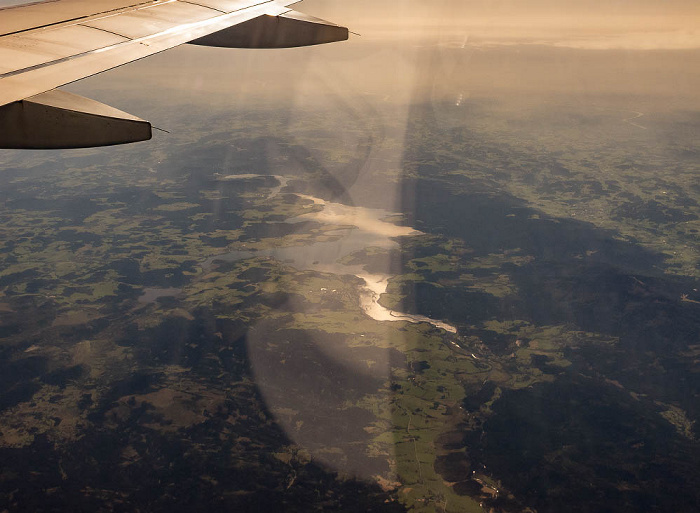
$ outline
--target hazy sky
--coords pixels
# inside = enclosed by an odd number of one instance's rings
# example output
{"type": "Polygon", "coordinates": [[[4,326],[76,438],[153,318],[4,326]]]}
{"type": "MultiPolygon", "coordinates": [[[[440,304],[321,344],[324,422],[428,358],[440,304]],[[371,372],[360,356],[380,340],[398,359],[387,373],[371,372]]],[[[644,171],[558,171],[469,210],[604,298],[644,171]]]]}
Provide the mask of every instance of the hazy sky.
{"type": "MultiPolygon", "coordinates": [[[[628,95],[658,93],[697,97],[696,88],[700,86],[700,51],[658,53],[662,50],[700,50],[700,0],[305,0],[294,8],[346,26],[362,35],[345,44],[276,52],[210,50],[186,46],[126,67],[121,76],[134,74],[141,84],[196,93],[203,90],[229,96],[237,90],[241,98],[252,92],[267,91],[272,99],[292,89],[297,96],[307,90],[314,101],[321,86],[328,90],[354,88],[358,94],[388,95],[391,99],[410,98],[426,87],[431,95],[495,94],[507,90],[578,93],[605,92],[628,95]],[[595,50],[589,55],[566,50],[595,50]],[[637,54],[631,50],[656,50],[637,54]],[[217,61],[230,64],[218,67],[217,61]]],[[[94,79],[85,85],[105,85],[118,90],[111,82],[94,79]]],[[[0,0],[2,6],[18,0],[0,0]]]]}
{"type": "Polygon", "coordinates": [[[336,21],[347,24],[365,36],[415,37],[440,31],[446,33],[462,33],[470,38],[470,44],[499,44],[523,41],[591,49],[622,48],[655,49],[700,48],[700,2],[694,0],[638,1],[616,0],[440,0],[305,0],[299,8],[323,16],[334,16],[336,21]]]}
{"type": "MultiPolygon", "coordinates": [[[[700,48],[700,1],[696,0],[305,0],[295,8],[344,24],[368,38],[414,38],[438,33],[463,35],[469,45],[480,45],[533,43],[576,48],[603,49],[615,48],[632,49],[677,49],[700,48]]],[[[25,0],[0,0],[0,6],[30,3],[25,0]]]]}

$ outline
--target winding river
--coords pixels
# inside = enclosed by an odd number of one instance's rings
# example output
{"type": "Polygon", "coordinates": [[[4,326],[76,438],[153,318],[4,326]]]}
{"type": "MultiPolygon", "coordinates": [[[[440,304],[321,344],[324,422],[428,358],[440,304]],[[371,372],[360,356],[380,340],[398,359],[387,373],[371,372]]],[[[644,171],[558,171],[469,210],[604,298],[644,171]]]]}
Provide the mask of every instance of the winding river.
{"type": "MultiPolygon", "coordinates": [[[[424,316],[405,313],[386,308],[379,303],[380,296],[387,291],[388,283],[392,276],[388,273],[368,273],[362,265],[343,264],[341,259],[351,253],[373,247],[386,250],[399,249],[399,244],[394,238],[419,235],[421,232],[410,227],[396,225],[385,220],[397,214],[381,209],[374,209],[326,201],[309,195],[297,194],[297,196],[311,201],[323,208],[288,219],[287,223],[296,223],[306,221],[313,221],[330,226],[339,226],[344,227],[333,231],[333,235],[340,235],[335,240],[318,242],[301,246],[284,247],[255,251],[235,251],[208,259],[202,264],[205,268],[211,265],[214,260],[226,260],[231,261],[258,256],[267,256],[292,265],[299,270],[312,270],[341,275],[352,274],[363,280],[365,284],[360,294],[360,304],[365,313],[372,318],[379,321],[405,321],[415,323],[426,322],[451,333],[456,333],[457,329],[450,324],[424,316]]],[[[280,185],[271,189],[267,199],[273,198],[286,186],[290,179],[284,176],[272,175],[280,185]]],[[[249,175],[239,175],[221,176],[219,180],[228,181],[255,178],[268,175],[249,175]]],[[[386,269],[389,270],[389,261],[387,257],[386,269]]]]}

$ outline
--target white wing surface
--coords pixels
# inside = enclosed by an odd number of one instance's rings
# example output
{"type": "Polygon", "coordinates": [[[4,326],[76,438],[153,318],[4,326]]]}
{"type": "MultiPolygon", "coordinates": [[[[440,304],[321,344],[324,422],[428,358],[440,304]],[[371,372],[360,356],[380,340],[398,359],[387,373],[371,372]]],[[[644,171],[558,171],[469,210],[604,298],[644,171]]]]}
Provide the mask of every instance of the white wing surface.
{"type": "Polygon", "coordinates": [[[290,10],[293,1],[229,0],[55,0],[0,10],[0,148],[59,148],[97,146],[150,139],[150,124],[110,107],[54,89],[69,83],[188,42],[204,45],[244,48],[276,48],[311,45],[348,39],[348,29],[290,10]],[[129,127],[134,127],[132,138],[129,127]]]}

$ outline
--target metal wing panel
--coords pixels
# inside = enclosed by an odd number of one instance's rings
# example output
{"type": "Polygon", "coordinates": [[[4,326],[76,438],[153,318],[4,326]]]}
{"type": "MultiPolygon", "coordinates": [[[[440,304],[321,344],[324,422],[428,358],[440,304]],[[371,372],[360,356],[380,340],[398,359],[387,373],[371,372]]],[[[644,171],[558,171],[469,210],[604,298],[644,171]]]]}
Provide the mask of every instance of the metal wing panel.
{"type": "Polygon", "coordinates": [[[63,28],[34,31],[25,35],[13,35],[0,38],[0,73],[5,73],[19,69],[43,64],[82,53],[107,47],[127,41],[127,38],[86,27],[76,26],[67,26],[63,28]]]}
{"type": "Polygon", "coordinates": [[[31,66],[51,61],[57,58],[55,54],[44,52],[36,52],[29,49],[22,49],[10,47],[0,46],[0,73],[5,73],[10,72],[20,66],[31,66]]]}
{"type": "Polygon", "coordinates": [[[266,14],[276,16],[290,10],[270,0],[245,9],[228,14],[215,13],[214,17],[200,21],[181,24],[157,33],[77,55],[71,56],[21,69],[0,74],[0,106],[31,96],[156,53],[266,14]]]}
{"type": "Polygon", "coordinates": [[[0,9],[0,35],[9,34],[64,22],[77,20],[100,13],[106,13],[121,9],[133,8],[140,5],[152,4],[154,0],[51,0],[45,2],[28,5],[23,5],[0,9]]]}
{"type": "MultiPolygon", "coordinates": [[[[172,29],[183,24],[183,19],[188,23],[198,22],[220,16],[221,12],[208,7],[180,2],[171,2],[146,8],[139,10],[81,22],[83,26],[96,28],[124,36],[133,39],[145,37],[172,29]]],[[[250,0],[246,3],[250,6],[250,0]]]]}
{"type": "Polygon", "coordinates": [[[225,13],[231,13],[245,8],[250,6],[250,2],[247,0],[188,0],[188,2],[218,10],[225,13]]]}
{"type": "Polygon", "coordinates": [[[14,39],[21,41],[27,45],[39,45],[48,44],[59,46],[79,52],[106,47],[126,41],[126,38],[113,34],[80,25],[74,25],[70,26],[64,26],[58,29],[46,29],[32,32],[22,37],[18,35],[1,38],[0,42],[8,41],[14,39]]]}

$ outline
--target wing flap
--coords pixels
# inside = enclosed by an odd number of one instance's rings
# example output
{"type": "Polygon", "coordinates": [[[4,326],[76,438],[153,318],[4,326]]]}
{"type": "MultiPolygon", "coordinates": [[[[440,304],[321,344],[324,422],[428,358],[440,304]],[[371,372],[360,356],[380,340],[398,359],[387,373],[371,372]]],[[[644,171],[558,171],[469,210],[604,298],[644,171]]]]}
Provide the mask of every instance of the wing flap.
{"type": "Polygon", "coordinates": [[[59,149],[104,146],[142,141],[151,139],[151,126],[148,122],[93,100],[62,91],[54,90],[20,101],[0,107],[0,149],[59,149]]]}
{"type": "Polygon", "coordinates": [[[214,9],[224,13],[231,13],[245,8],[250,6],[250,1],[246,0],[187,0],[192,3],[214,9]]]}
{"type": "Polygon", "coordinates": [[[91,28],[76,25],[53,29],[38,31],[23,36],[15,35],[0,38],[0,73],[10,72],[20,68],[27,68],[47,63],[74,55],[107,47],[127,41],[124,37],[91,28]]]}
{"type": "Polygon", "coordinates": [[[122,9],[127,9],[142,5],[154,4],[153,0],[142,1],[136,0],[54,0],[28,5],[23,5],[0,9],[0,35],[9,34],[76,20],[97,14],[113,12],[122,9]]]}
{"type": "Polygon", "coordinates": [[[101,29],[133,39],[146,37],[169,30],[183,24],[183,20],[187,20],[187,23],[194,23],[220,16],[220,12],[208,7],[180,2],[171,2],[142,9],[137,11],[81,22],[83,26],[101,29]]]}
{"type": "Polygon", "coordinates": [[[228,28],[191,41],[192,44],[221,47],[236,48],[285,48],[307,46],[347,40],[349,36],[348,29],[323,20],[294,11],[290,11],[278,16],[263,15],[228,28]]]}

